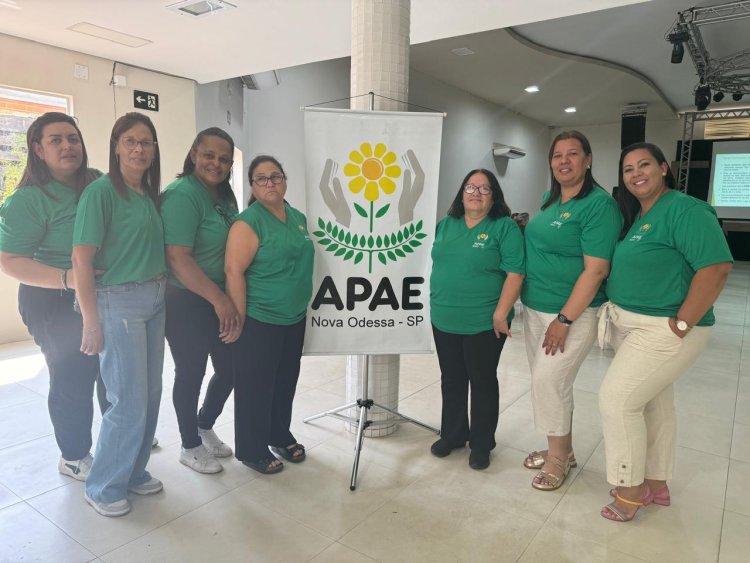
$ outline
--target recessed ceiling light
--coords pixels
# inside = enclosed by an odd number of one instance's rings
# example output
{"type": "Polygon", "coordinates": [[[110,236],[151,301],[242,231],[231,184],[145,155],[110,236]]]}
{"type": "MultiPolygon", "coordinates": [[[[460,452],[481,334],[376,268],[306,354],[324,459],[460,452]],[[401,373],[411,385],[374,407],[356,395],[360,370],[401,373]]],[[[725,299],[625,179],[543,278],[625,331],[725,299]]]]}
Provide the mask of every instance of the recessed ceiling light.
{"type": "Polygon", "coordinates": [[[150,40],[119,32],[114,30],[99,26],[86,22],[80,22],[67,28],[70,30],[131,47],[140,47],[152,43],[150,40]]]}
{"type": "Polygon", "coordinates": [[[575,107],[571,106],[564,109],[565,112],[568,113],[574,113],[577,111],[575,107]]]}
{"type": "Polygon", "coordinates": [[[451,52],[459,56],[463,56],[472,55],[476,53],[472,50],[466,47],[462,47],[460,48],[452,49],[451,52]]]}
{"type": "Polygon", "coordinates": [[[233,4],[220,0],[184,0],[168,6],[166,8],[182,15],[190,15],[196,17],[201,17],[215,14],[220,11],[224,12],[237,7],[233,4]]]}
{"type": "Polygon", "coordinates": [[[525,88],[525,91],[529,93],[535,93],[540,91],[539,87],[535,85],[532,85],[525,88]]]}

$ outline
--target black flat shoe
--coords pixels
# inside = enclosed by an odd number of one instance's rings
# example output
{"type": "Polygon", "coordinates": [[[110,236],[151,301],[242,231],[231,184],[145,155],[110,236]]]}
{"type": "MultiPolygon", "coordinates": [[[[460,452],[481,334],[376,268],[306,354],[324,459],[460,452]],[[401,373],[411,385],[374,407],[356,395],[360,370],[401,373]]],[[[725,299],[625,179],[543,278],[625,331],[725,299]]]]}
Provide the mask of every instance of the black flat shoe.
{"type": "Polygon", "coordinates": [[[471,450],[469,458],[469,466],[473,469],[478,470],[482,470],[487,468],[490,464],[490,454],[489,450],[471,450]]]}
{"type": "Polygon", "coordinates": [[[456,445],[452,445],[445,439],[441,438],[432,444],[431,449],[431,453],[437,457],[445,457],[449,455],[453,449],[458,449],[463,448],[466,444],[456,445]]]}
{"type": "Polygon", "coordinates": [[[296,443],[294,445],[287,447],[268,446],[272,453],[277,454],[286,460],[292,463],[298,463],[304,461],[306,455],[305,448],[302,444],[296,443]]]}
{"type": "Polygon", "coordinates": [[[283,470],[283,463],[280,463],[275,457],[271,457],[255,461],[247,461],[243,460],[242,464],[262,474],[274,474],[283,470]]]}

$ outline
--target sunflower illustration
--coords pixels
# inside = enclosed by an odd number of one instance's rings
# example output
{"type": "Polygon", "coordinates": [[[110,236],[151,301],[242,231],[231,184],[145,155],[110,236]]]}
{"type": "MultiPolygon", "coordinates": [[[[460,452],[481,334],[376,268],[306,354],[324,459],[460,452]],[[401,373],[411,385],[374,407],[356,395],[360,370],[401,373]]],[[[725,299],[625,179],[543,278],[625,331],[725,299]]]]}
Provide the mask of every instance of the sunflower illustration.
{"type": "Polygon", "coordinates": [[[365,142],[356,150],[351,151],[349,155],[350,162],[345,165],[343,171],[345,176],[352,178],[349,182],[348,187],[354,193],[360,193],[364,188],[364,198],[371,203],[379,200],[381,188],[385,194],[392,194],[396,188],[396,184],[393,179],[400,177],[402,172],[400,167],[394,163],[397,159],[396,154],[388,149],[384,143],[375,144],[374,151],[371,143],[365,142]]]}

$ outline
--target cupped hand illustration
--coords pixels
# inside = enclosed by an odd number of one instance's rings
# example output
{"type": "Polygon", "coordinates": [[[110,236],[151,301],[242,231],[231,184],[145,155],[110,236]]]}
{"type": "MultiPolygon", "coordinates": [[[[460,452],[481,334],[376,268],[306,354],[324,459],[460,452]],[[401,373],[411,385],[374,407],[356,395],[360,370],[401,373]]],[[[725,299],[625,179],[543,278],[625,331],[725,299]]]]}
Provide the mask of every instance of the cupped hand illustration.
{"type": "Polygon", "coordinates": [[[405,154],[404,159],[407,163],[409,167],[404,170],[403,179],[403,187],[401,196],[398,205],[399,219],[401,226],[414,220],[414,210],[418,201],[422,194],[424,188],[425,174],[413,150],[409,149],[405,154]],[[412,182],[411,170],[414,170],[414,177],[412,182]]]}
{"type": "Polygon", "coordinates": [[[332,159],[327,159],[324,168],[319,187],[321,193],[324,201],[333,214],[337,222],[345,227],[349,227],[351,222],[351,211],[343,193],[342,185],[339,179],[335,177],[335,171],[336,165],[332,159]]]}

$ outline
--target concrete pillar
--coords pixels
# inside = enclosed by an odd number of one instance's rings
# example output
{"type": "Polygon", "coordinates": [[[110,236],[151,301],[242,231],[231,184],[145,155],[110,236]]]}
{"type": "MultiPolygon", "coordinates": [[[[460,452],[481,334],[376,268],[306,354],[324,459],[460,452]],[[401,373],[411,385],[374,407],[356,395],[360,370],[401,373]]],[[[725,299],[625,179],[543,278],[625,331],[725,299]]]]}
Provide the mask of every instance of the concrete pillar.
{"type": "MultiPolygon", "coordinates": [[[[352,0],[351,93],[351,109],[369,109],[369,97],[355,97],[370,92],[393,99],[374,97],[374,110],[403,111],[407,109],[409,75],[410,19],[410,0],[352,0]]],[[[396,355],[372,355],[369,361],[369,383],[368,396],[376,402],[394,410],[398,410],[398,394],[400,357],[396,355]]],[[[362,396],[361,375],[363,364],[360,356],[349,356],[347,362],[347,402],[352,402],[362,396]]],[[[398,426],[392,415],[371,408],[368,418],[373,423],[366,431],[366,435],[371,437],[384,436],[394,433],[398,426]]],[[[356,418],[359,410],[353,408],[349,415],[356,418]]],[[[348,425],[349,431],[357,431],[352,425],[348,425]]]]}

